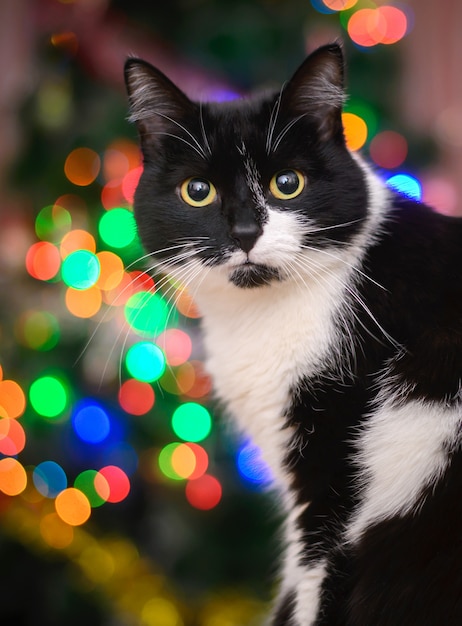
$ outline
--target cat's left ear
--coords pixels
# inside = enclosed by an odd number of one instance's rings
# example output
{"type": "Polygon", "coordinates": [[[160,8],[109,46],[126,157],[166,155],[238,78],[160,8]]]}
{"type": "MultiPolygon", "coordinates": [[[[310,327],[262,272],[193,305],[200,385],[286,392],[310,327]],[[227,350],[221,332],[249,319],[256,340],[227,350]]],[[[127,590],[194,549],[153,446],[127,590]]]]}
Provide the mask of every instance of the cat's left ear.
{"type": "Polygon", "coordinates": [[[194,106],[187,96],[168,78],[159,70],[146,61],[135,58],[128,58],[125,64],[124,71],[125,80],[130,106],[130,121],[136,123],[140,136],[142,146],[145,150],[156,142],[156,137],[169,131],[173,125],[177,124],[194,106]]]}
{"type": "Polygon", "coordinates": [[[344,58],[341,46],[336,42],[317,49],[300,66],[286,86],[283,93],[283,101],[293,115],[301,115],[311,117],[316,123],[320,139],[324,141],[337,138],[343,140],[343,130],[341,114],[345,99],[344,84],[344,58]]]}

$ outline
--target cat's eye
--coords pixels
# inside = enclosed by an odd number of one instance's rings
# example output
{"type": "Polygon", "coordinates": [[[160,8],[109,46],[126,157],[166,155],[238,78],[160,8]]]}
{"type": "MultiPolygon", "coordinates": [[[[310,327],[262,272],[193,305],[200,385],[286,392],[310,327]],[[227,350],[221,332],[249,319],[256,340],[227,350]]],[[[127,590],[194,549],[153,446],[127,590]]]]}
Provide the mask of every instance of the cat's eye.
{"type": "Polygon", "coordinates": [[[299,195],[305,187],[305,178],[298,170],[288,169],[280,171],[274,175],[270,182],[270,191],[275,198],[282,200],[289,200],[299,195]]]}
{"type": "Polygon", "coordinates": [[[192,177],[183,182],[180,188],[180,194],[182,199],[191,206],[196,207],[204,207],[212,203],[216,199],[217,195],[216,189],[212,183],[205,179],[196,177],[192,177]]]}

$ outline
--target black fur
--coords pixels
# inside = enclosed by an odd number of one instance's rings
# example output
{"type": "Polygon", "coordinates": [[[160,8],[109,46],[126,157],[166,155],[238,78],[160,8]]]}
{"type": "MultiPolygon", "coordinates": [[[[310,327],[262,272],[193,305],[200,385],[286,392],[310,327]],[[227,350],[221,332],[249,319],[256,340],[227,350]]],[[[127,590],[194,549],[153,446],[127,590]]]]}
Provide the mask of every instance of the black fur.
{"type": "MultiPolygon", "coordinates": [[[[364,496],[357,467],[358,437],[374,410],[388,399],[397,408],[413,401],[451,411],[462,418],[462,220],[444,216],[419,203],[392,193],[383,219],[364,247],[360,276],[351,284],[348,309],[350,342],[342,347],[345,363],[327,359],[316,372],[297,381],[282,429],[292,433],[292,444],[286,448],[284,461],[296,505],[310,504],[298,516],[296,526],[303,531],[298,563],[306,569],[327,559],[327,571],[321,586],[318,615],[308,624],[298,622],[296,589],[286,590],[274,614],[272,626],[457,626],[462,623],[462,432],[441,447],[448,460],[442,476],[419,494],[415,510],[383,519],[368,526],[359,542],[345,542],[343,534],[364,496]]],[[[291,210],[315,223],[319,230],[305,234],[303,244],[313,250],[342,251],[365,229],[373,201],[362,166],[348,152],[342,135],[340,91],[343,87],[343,59],[338,45],[325,47],[307,59],[281,93],[222,105],[192,103],[156,69],[134,58],[127,62],[126,77],[133,118],[138,124],[144,157],[144,171],[135,198],[135,212],[143,244],[171,266],[177,265],[170,248],[180,241],[196,241],[196,255],[207,268],[224,265],[236,250],[250,250],[268,220],[268,213],[249,185],[249,172],[243,163],[250,154],[263,189],[268,189],[273,173],[289,167],[303,172],[307,182],[301,194],[290,202],[291,210]],[[213,203],[198,210],[186,205],[178,193],[179,185],[191,175],[211,179],[220,191],[213,203]],[[206,234],[209,247],[199,244],[206,234]],[[248,236],[246,247],[238,238],[248,236]],[[139,91],[140,80],[148,89],[139,91]]],[[[287,278],[277,265],[241,264],[229,278],[240,289],[266,289],[287,278]]],[[[284,212],[288,203],[271,198],[271,206],[284,212]]],[[[344,320],[337,319],[338,336],[347,334],[344,320]]],[[[180,254],[188,254],[188,246],[180,247],[180,254]]]]}

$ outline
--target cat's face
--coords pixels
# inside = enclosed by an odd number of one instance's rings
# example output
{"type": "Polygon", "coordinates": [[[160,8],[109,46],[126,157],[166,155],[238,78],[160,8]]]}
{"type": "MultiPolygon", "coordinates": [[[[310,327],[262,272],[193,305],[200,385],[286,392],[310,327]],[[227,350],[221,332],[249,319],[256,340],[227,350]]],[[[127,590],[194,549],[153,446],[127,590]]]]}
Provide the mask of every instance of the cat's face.
{"type": "Polygon", "coordinates": [[[333,255],[328,252],[345,248],[360,230],[367,213],[368,198],[362,171],[345,147],[341,118],[343,98],[343,62],[340,47],[333,45],[322,48],[309,57],[279,93],[227,103],[194,104],[160,72],[143,61],[131,59],[126,63],[126,78],[132,117],[138,127],[144,159],[144,169],[135,197],[135,214],[143,244],[148,252],[156,253],[163,263],[187,284],[203,270],[219,273],[238,288],[258,287],[304,275],[311,269],[315,274],[333,255]]]}

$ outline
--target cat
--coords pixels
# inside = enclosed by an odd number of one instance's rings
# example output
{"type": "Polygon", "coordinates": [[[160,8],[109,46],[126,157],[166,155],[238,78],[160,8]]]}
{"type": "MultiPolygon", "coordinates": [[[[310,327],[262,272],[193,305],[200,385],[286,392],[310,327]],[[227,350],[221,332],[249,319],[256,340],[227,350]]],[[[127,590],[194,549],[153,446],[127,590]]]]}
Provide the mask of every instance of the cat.
{"type": "Polygon", "coordinates": [[[131,119],[137,126],[145,166],[135,194],[134,209],[141,241],[162,270],[188,286],[201,313],[207,368],[213,379],[215,393],[237,424],[260,448],[279,485],[286,519],[280,588],[270,620],[273,626],[437,626],[462,624],[462,219],[442,215],[421,203],[389,189],[364,157],[347,150],[342,123],[345,63],[342,46],[334,42],[312,52],[280,90],[222,103],[194,103],[159,70],[137,57],[126,59],[125,72],[131,119]]]}

